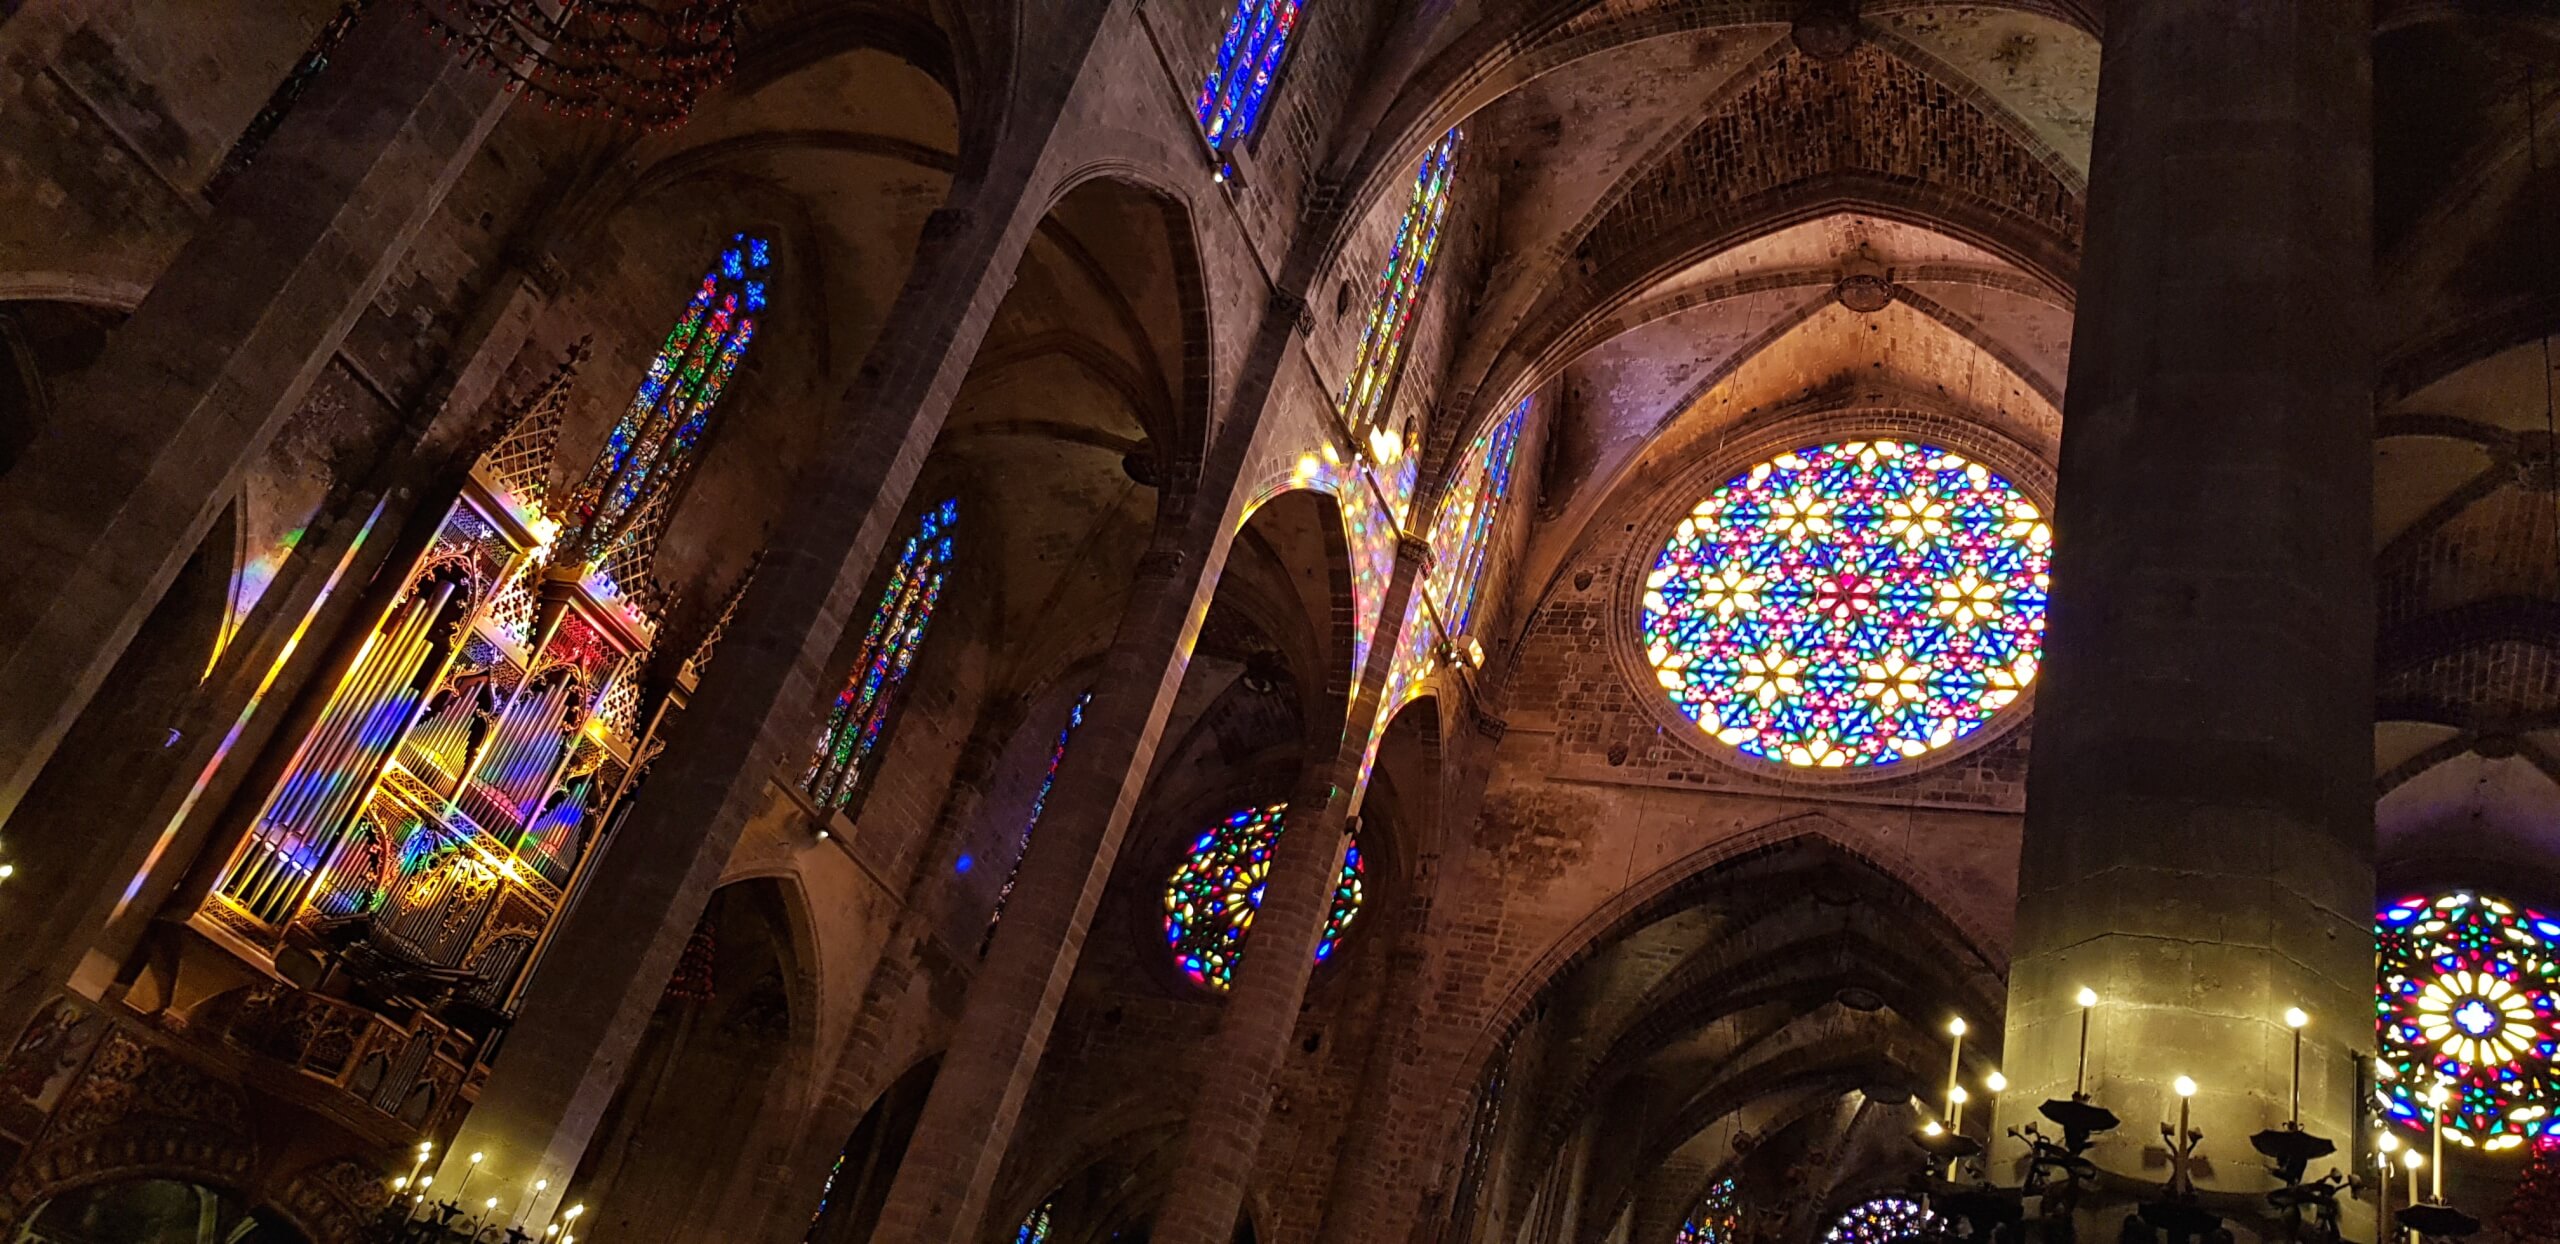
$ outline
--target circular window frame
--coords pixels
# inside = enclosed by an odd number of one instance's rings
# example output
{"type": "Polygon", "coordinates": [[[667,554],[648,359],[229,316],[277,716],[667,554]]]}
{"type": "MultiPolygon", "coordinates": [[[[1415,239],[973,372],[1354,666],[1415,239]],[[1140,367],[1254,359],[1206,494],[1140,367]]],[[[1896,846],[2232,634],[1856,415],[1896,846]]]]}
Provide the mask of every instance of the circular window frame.
{"type": "Polygon", "coordinates": [[[1710,736],[1663,693],[1643,636],[1641,621],[1647,579],[1677,526],[1709,495],[1764,461],[1808,447],[1846,442],[1892,440],[1935,446],[1994,470],[2053,521],[2054,470],[2044,455],[1974,419],[1898,406],[1841,407],[1778,419],[1732,433],[1718,447],[1666,481],[1624,514],[1625,529],[1609,548],[1619,566],[1611,596],[1606,648],[1615,671],[1636,689],[1644,710],[1659,728],[1721,771],[1780,786],[1829,789],[1881,786],[1932,773],[2000,743],[2031,719],[2042,675],[1980,727],[1959,740],[1918,757],[1886,765],[1833,769],[1803,767],[1753,757],[1710,736]]]}

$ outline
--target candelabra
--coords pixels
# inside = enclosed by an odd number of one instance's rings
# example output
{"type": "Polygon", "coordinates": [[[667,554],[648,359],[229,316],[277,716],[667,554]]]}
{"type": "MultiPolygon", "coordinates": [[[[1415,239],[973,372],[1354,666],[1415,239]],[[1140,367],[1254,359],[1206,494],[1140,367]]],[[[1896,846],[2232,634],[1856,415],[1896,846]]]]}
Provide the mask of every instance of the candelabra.
{"type": "MultiPolygon", "coordinates": [[[[2023,1179],[2014,1187],[1996,1183],[1983,1162],[1984,1144],[1960,1131],[1965,1092],[1951,1069],[1946,1120],[1930,1119],[1914,1139],[1928,1161],[1913,1187],[1934,1216],[1924,1244],[2027,1244],[2030,1229],[2038,1244],[2076,1244],[2078,1217],[2102,1176],[2088,1152],[2121,1121],[2087,1092],[2089,1017],[2100,1002],[2093,991],[2083,989],[2080,1069],[2070,1097],[2041,1103],[2040,1120],[2008,1130],[2028,1150],[2023,1179]],[[1973,1180],[1959,1178],[1968,1162],[1975,1168],[1973,1180]]],[[[2351,1189],[2371,1190],[2377,1204],[2377,1240],[2457,1242],[2481,1230],[2479,1220],[2444,1203],[2440,1182],[2432,1202],[2418,1201],[2415,1171],[2424,1161],[2414,1149],[2405,1154],[2413,1202],[2390,1221],[2388,1152],[2380,1175],[2369,1183],[2334,1170],[2316,1179],[2308,1175],[2313,1163],[2338,1151],[2335,1142],[2304,1130],[2300,1108],[2301,1041],[2309,1017],[2295,1007],[2284,1018],[2294,1034],[2293,1109],[2288,1123],[2260,1131],[2249,1140],[2280,1187],[2265,1195],[2265,1222],[2292,1244],[2344,1244],[2340,1197],[2351,1189]]],[[[2116,1237],[2120,1244],[2230,1244],[2225,1212],[2246,1213],[2244,1199],[2200,1196],[2194,1178],[2207,1136],[2191,1124],[2195,1080],[2180,1075],[2173,1084],[2179,1101],[2177,1122],[2159,1125],[2169,1173],[2153,1191],[2113,1184],[2108,1191],[2137,1196],[2116,1237]]],[[[2007,1086],[1995,1072],[1986,1083],[1995,1094],[2007,1086]]],[[[1961,1019],[1949,1029],[1961,1043],[1961,1019]]]]}

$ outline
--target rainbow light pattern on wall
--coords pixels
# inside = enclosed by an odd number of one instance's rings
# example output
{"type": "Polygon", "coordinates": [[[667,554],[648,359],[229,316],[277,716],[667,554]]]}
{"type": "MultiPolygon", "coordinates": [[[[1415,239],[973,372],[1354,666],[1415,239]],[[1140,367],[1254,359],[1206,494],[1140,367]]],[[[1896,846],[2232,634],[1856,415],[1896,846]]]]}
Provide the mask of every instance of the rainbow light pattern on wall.
{"type": "Polygon", "coordinates": [[[1404,358],[1408,332],[1431,277],[1449,204],[1448,195],[1463,134],[1453,128],[1425,155],[1417,171],[1411,197],[1372,298],[1359,349],[1339,401],[1343,419],[1358,437],[1381,416],[1398,367],[1404,358]]]}
{"type": "MultiPolygon", "coordinates": [[[[1197,984],[1223,993],[1230,989],[1253,918],[1260,904],[1287,803],[1239,810],[1198,837],[1167,884],[1164,898],[1166,939],[1178,966],[1197,984]]],[[[1364,896],[1365,865],[1356,837],[1348,843],[1334,898],[1315,956],[1318,962],[1327,960],[1358,913],[1364,896]]]]}
{"type": "Polygon", "coordinates": [[[1029,847],[1076,729],[1081,725],[1093,692],[1088,691],[1078,696],[1071,706],[1067,721],[1054,742],[1046,767],[1027,814],[1013,863],[1000,889],[988,925],[987,935],[991,938],[1018,880],[1022,860],[1029,847]]]}
{"type": "Polygon", "coordinates": [[[925,639],[953,556],[958,501],[953,497],[925,511],[916,534],[907,541],[865,633],[850,679],[835,701],[805,779],[806,788],[821,807],[842,807],[860,790],[898,702],[900,692],[925,639]]]}
{"type": "Polygon", "coordinates": [[[2043,646],[2052,536],[2042,513],[2004,478],[1947,450],[1909,442],[1873,441],[1811,446],[1760,464],[1715,491],[1678,524],[1646,582],[1639,622],[1650,663],[1671,701],[1711,736],[1751,757],[1809,769],[1878,766],[1925,755],[1971,734],[2024,692],[2037,674],[2043,646]]]}
{"type": "Polygon", "coordinates": [[[1197,95],[1195,109],[1207,145],[1223,154],[1251,137],[1258,126],[1268,95],[1285,61],[1301,5],[1299,0],[1239,0],[1219,47],[1217,63],[1197,95]]]}
{"type": "Polygon", "coordinates": [[[1935,1216],[1916,1202],[1906,1198],[1889,1196],[1871,1200],[1846,1212],[1825,1236],[1825,1244],[1894,1244],[1922,1237],[1934,1224],[1935,1216]]]}
{"type": "Polygon", "coordinates": [[[2560,1137],[2551,1113],[2560,1100],[2560,1001],[2559,920],[2495,897],[2461,891],[2412,897],[2382,908],[2376,926],[2379,957],[2377,1012],[2381,1059],[2390,1073],[2378,1087],[2386,1111],[2424,1136],[2437,1110],[2427,1099],[2441,1081],[2452,1090],[2444,1121],[2449,1139],[2491,1150],[2512,1149],[2538,1137],[2560,1137]]]}
{"type": "Polygon", "coordinates": [[[629,515],[653,479],[687,470],[709,425],[710,414],[745,357],[766,304],[772,250],[766,239],[737,233],[703,279],[651,363],[628,409],[609,435],[593,477],[608,481],[583,501],[585,511],[571,516],[573,523],[588,533],[603,533],[629,515]]]}
{"type": "Polygon", "coordinates": [[[1733,1244],[1737,1234],[1738,1216],[1737,1181],[1726,1177],[1710,1187],[1689,1219],[1684,1222],[1678,1237],[1679,1244],[1733,1244]]]}

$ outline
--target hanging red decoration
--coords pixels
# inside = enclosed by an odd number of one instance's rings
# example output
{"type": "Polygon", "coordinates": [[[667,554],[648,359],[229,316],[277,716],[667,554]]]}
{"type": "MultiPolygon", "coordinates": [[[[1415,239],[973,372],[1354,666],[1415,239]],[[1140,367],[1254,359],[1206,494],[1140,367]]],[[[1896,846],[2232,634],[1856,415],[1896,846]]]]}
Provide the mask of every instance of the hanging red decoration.
{"type": "Polygon", "coordinates": [[[643,128],[667,128],[683,123],[701,96],[725,82],[734,71],[738,0],[410,0],[431,31],[467,58],[508,78],[512,88],[570,115],[606,117],[643,128]]]}
{"type": "Polygon", "coordinates": [[[2560,1244],[2560,1144],[2547,1139],[2538,1144],[2532,1160],[2495,1227],[2494,1237],[2506,1244],[2560,1244]]]}
{"type": "Polygon", "coordinates": [[[668,985],[667,994],[672,999],[697,1003],[710,1001],[715,995],[716,932],[712,917],[707,913],[689,937],[668,985]]]}

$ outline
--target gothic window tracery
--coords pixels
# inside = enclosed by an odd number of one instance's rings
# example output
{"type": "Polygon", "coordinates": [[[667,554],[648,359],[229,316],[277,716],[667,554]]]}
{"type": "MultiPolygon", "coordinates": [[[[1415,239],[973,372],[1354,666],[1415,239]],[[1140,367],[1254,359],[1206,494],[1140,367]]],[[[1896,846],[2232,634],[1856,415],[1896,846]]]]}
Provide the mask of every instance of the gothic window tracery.
{"type": "Polygon", "coordinates": [[[2560,920],[2493,895],[2457,891],[2411,897],[2382,908],[2376,921],[2380,964],[2376,1008],[2384,1076],[2378,1086],[2385,1110],[2398,1122],[2426,1134],[2439,1113],[2431,1098],[2439,1084],[2449,1091],[2441,1119],[2449,1135],[2488,1150],[2508,1149],[2560,1133],[2551,1112],[2560,1104],[2560,961],[2560,920]]]}
{"type": "MultiPolygon", "coordinates": [[[[1231,988],[1253,919],[1260,905],[1287,804],[1241,809],[1195,838],[1168,883],[1164,895],[1164,933],[1176,964],[1193,982],[1222,993],[1231,988]]],[[[1365,890],[1365,862],[1355,837],[1345,844],[1345,855],[1324,929],[1314,956],[1320,962],[1328,959],[1359,912],[1365,890]]]]}
{"type": "Polygon", "coordinates": [[[866,630],[850,678],[835,701],[803,782],[821,808],[844,808],[864,786],[913,664],[927,635],[954,551],[953,532],[957,517],[956,497],[928,509],[903,549],[866,630]]]}
{"type": "Polygon", "coordinates": [[[1344,420],[1356,439],[1365,435],[1385,413],[1386,402],[1405,353],[1416,311],[1429,286],[1449,205],[1448,199],[1463,134],[1453,128],[1426,153],[1419,165],[1394,243],[1374,288],[1359,347],[1338,402],[1344,420]]]}
{"type": "Polygon", "coordinates": [[[1258,128],[1269,94],[1285,65],[1302,0],[1238,0],[1217,52],[1217,61],[1196,96],[1195,113],[1207,146],[1223,158],[1251,138],[1258,128]]]}
{"type": "Polygon", "coordinates": [[[1978,730],[2028,689],[2041,663],[2052,534],[2040,510],[2003,477],[1948,450],[1909,441],[1861,441],[1812,446],[1763,462],[1717,489],[1678,524],[1646,579],[1638,623],[1656,679],[1675,706],[1711,737],[1749,757],[1799,768],[1860,768],[1894,764],[1947,747],[1978,730]]]}
{"type": "Polygon", "coordinates": [[[1846,1212],[1825,1236],[1825,1244],[1891,1244],[1923,1238],[1935,1221],[1934,1215],[1913,1200],[1895,1195],[1873,1199],[1846,1212]]]}

